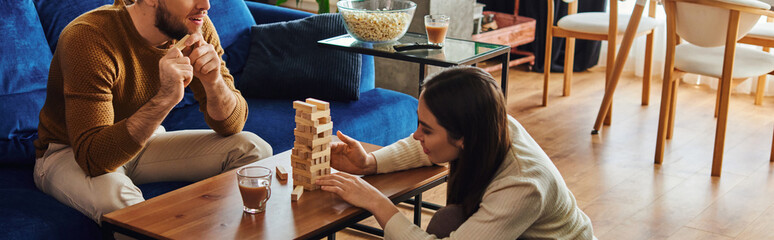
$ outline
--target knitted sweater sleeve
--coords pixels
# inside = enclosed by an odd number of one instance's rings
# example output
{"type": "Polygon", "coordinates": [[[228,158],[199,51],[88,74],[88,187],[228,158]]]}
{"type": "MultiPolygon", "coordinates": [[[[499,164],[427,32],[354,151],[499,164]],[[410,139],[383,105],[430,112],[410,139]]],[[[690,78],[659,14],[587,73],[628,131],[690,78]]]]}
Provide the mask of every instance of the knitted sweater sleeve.
{"type": "MultiPolygon", "coordinates": [[[[478,210],[461,225],[457,230],[452,232],[447,239],[516,239],[536,221],[544,206],[544,198],[538,189],[538,183],[526,179],[510,177],[492,183],[485,193],[478,210]]],[[[392,216],[384,228],[385,239],[437,239],[435,235],[431,235],[415,225],[400,212],[392,216]]]]}
{"type": "Polygon", "coordinates": [[[70,142],[74,151],[75,159],[79,166],[90,176],[96,176],[113,171],[128,161],[141,150],[142,146],[133,140],[128,131],[125,119],[114,123],[114,116],[112,86],[117,77],[117,65],[120,64],[110,49],[115,49],[96,27],[83,24],[78,24],[67,28],[60,37],[57,54],[60,54],[65,107],[66,124],[70,142]]]}
{"type": "Polygon", "coordinates": [[[414,139],[412,135],[376,151],[372,152],[377,162],[377,173],[385,173],[432,165],[427,155],[423,152],[422,147],[419,141],[414,139]]]}
{"type": "Polygon", "coordinates": [[[226,119],[218,121],[211,118],[208,114],[206,93],[202,84],[198,78],[194,78],[190,85],[190,87],[196,99],[200,104],[200,111],[204,113],[205,121],[209,127],[219,134],[225,136],[231,135],[240,132],[243,128],[247,119],[248,109],[246,101],[241,94],[235,87],[234,80],[222,58],[224,51],[221,45],[220,40],[214,26],[208,17],[206,17],[202,29],[203,39],[214,46],[216,51],[221,60],[221,74],[223,79],[231,92],[236,98],[236,105],[234,110],[226,119]]]}

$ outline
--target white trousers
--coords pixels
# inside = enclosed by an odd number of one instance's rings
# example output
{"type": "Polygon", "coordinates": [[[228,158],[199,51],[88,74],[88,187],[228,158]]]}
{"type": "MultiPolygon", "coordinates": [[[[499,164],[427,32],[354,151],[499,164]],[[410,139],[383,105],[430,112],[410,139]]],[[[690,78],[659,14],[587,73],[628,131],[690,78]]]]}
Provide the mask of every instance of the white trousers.
{"type": "Polygon", "coordinates": [[[222,137],[211,130],[190,130],[167,132],[160,130],[152,136],[141,151],[131,160],[114,172],[94,177],[89,176],[76,164],[72,147],[61,144],[50,144],[43,157],[37,159],[34,170],[34,181],[38,188],[63,203],[77,210],[99,223],[102,215],[144,201],[141,191],[136,185],[147,183],[169,181],[199,181],[218,174],[256,161],[272,155],[272,148],[268,143],[253,133],[243,132],[226,137],[222,137]]]}

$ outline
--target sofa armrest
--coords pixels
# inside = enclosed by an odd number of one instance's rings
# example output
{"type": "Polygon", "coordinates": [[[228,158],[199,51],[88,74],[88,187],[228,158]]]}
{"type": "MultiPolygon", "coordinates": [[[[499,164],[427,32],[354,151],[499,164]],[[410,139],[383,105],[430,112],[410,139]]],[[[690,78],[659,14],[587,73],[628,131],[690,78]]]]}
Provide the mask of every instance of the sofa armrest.
{"type": "Polygon", "coordinates": [[[286,21],[304,18],[313,15],[312,13],[281,7],[276,6],[268,4],[261,3],[249,1],[245,1],[245,5],[246,4],[254,19],[257,24],[261,24],[277,22],[286,21]]]}

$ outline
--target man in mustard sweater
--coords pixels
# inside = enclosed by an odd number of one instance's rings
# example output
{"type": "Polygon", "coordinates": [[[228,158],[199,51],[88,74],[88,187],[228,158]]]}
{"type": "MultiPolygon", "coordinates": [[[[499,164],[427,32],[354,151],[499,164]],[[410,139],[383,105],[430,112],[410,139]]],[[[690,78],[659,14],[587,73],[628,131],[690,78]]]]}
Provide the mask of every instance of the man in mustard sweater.
{"type": "Polygon", "coordinates": [[[137,184],[164,181],[197,181],[272,155],[271,146],[253,133],[241,132],[247,117],[247,103],[234,86],[233,79],[221,58],[223,51],[214,27],[206,14],[210,6],[208,0],[139,0],[129,5],[120,0],[113,4],[100,7],[76,18],[62,32],[51,64],[46,100],[40,114],[39,139],[35,141],[37,159],[33,178],[38,188],[98,222],[103,214],[144,201],[137,184]],[[193,130],[165,132],[161,124],[165,117],[183,97],[185,86],[190,87],[199,103],[206,122],[212,130],[193,130]],[[190,35],[184,43],[186,47],[181,51],[172,45],[186,35],[190,35]]]}

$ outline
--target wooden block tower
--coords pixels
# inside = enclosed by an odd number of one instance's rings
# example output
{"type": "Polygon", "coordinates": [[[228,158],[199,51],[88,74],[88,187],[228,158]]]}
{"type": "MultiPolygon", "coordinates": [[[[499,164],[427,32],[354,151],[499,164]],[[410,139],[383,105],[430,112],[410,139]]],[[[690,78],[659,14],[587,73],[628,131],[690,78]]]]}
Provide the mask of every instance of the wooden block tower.
{"type": "Polygon", "coordinates": [[[312,190],[320,188],[314,183],[319,177],[330,174],[330,146],[333,123],[331,121],[329,103],[324,101],[311,98],[307,98],[305,102],[299,101],[294,101],[293,106],[296,111],[295,119],[296,127],[294,130],[295,141],[291,156],[292,174],[294,182],[294,187],[302,186],[307,190],[312,190]]]}

